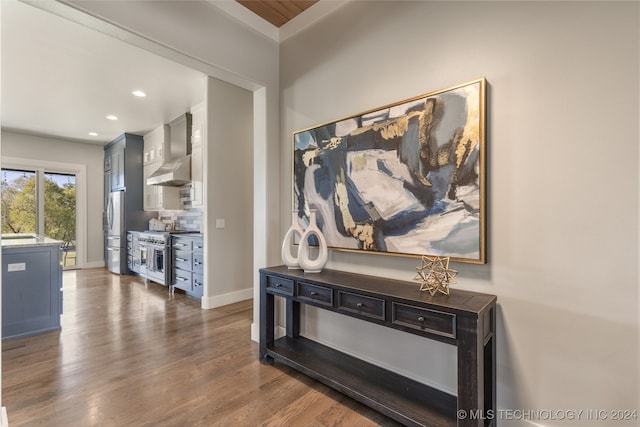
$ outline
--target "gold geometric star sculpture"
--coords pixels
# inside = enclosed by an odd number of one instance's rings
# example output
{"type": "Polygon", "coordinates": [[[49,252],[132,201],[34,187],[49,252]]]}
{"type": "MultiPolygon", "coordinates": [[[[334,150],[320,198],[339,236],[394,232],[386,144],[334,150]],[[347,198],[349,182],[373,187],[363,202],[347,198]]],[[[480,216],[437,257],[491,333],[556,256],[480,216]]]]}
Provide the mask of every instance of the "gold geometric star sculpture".
{"type": "Polygon", "coordinates": [[[458,272],[449,268],[449,263],[450,257],[437,257],[422,256],[421,261],[421,266],[416,268],[418,273],[413,280],[421,282],[420,291],[429,291],[432,297],[438,292],[449,296],[449,285],[457,283],[454,278],[458,272]]]}

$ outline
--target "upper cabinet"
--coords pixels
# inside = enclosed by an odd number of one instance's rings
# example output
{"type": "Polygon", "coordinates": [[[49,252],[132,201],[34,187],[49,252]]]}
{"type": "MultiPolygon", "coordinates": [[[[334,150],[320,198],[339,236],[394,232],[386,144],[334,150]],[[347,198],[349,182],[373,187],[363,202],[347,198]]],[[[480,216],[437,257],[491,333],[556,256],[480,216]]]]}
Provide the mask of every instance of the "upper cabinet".
{"type": "Polygon", "coordinates": [[[203,206],[203,201],[204,151],[206,111],[204,107],[205,103],[201,103],[193,107],[191,111],[192,117],[191,155],[191,207],[197,207],[203,206]]]}
{"type": "Polygon", "coordinates": [[[105,179],[108,183],[108,187],[105,187],[110,191],[119,191],[125,189],[124,176],[124,164],[125,158],[124,154],[125,150],[125,142],[123,136],[105,147],[105,179]]]}
{"type": "Polygon", "coordinates": [[[146,179],[157,170],[164,162],[168,160],[167,153],[170,153],[170,129],[169,125],[162,125],[144,136],[143,175],[144,188],[143,193],[143,207],[145,211],[172,210],[181,209],[180,197],[178,188],[166,187],[154,185],[146,185],[146,179]]]}
{"type": "Polygon", "coordinates": [[[139,166],[142,160],[142,151],[143,141],[141,136],[126,133],[105,146],[104,176],[105,178],[105,193],[126,190],[128,186],[135,185],[136,187],[140,186],[139,170],[139,166]]]}
{"type": "Polygon", "coordinates": [[[145,166],[159,162],[163,162],[165,149],[168,144],[169,126],[165,125],[157,128],[144,136],[144,146],[143,165],[145,166]]]}

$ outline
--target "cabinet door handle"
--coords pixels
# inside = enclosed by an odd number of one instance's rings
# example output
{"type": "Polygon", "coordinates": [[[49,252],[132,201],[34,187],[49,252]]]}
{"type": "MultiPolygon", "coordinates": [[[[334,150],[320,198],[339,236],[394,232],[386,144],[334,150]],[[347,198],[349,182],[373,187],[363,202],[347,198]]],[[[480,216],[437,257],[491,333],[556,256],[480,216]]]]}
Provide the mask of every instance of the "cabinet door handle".
{"type": "Polygon", "coordinates": [[[276,287],[280,287],[283,286],[279,283],[276,283],[275,286],[276,287]]]}
{"type": "Polygon", "coordinates": [[[315,291],[311,291],[310,294],[312,296],[316,296],[317,294],[317,292],[315,291]]]}
{"type": "Polygon", "coordinates": [[[185,262],[189,260],[182,258],[181,258],[176,257],[176,260],[178,261],[185,262]]]}
{"type": "Polygon", "coordinates": [[[184,282],[188,281],[188,279],[180,277],[176,277],[176,279],[184,282]]]}
{"type": "Polygon", "coordinates": [[[418,321],[423,322],[425,321],[425,318],[423,316],[419,316],[417,319],[418,321]]]}
{"type": "Polygon", "coordinates": [[[202,265],[202,262],[194,261],[194,265],[202,265]]]}
{"type": "Polygon", "coordinates": [[[359,301],[356,305],[357,308],[361,308],[364,307],[364,304],[360,302],[359,301]]]}

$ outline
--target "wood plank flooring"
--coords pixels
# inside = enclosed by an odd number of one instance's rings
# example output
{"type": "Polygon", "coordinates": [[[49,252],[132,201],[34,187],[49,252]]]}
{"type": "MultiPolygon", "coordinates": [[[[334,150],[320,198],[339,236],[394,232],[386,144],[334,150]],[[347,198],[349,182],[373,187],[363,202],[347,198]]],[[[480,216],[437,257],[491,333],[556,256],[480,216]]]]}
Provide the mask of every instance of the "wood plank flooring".
{"type": "Polygon", "coordinates": [[[201,310],[199,302],[180,293],[171,296],[165,287],[135,277],[114,275],[101,268],[64,272],[64,309],[61,332],[55,332],[3,343],[2,364],[2,403],[7,409],[10,426],[311,426],[397,426],[395,422],[315,381],[284,366],[264,366],[258,362],[258,344],[250,340],[250,327],[253,317],[251,300],[210,310],[201,310]]]}

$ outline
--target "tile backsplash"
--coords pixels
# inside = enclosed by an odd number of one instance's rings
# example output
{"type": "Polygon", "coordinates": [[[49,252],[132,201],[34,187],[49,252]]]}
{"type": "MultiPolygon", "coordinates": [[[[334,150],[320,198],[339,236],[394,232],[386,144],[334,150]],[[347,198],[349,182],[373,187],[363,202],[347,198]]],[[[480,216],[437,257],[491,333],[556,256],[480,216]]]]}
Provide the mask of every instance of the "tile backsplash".
{"type": "Polygon", "coordinates": [[[175,229],[179,230],[196,231],[201,231],[203,222],[203,213],[201,209],[193,208],[190,210],[186,211],[162,211],[158,213],[158,219],[166,223],[170,223],[175,224],[175,229]]]}

